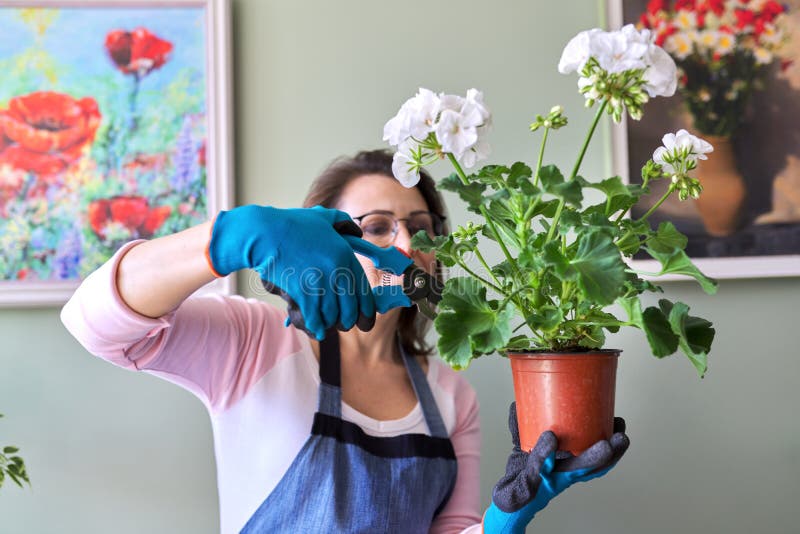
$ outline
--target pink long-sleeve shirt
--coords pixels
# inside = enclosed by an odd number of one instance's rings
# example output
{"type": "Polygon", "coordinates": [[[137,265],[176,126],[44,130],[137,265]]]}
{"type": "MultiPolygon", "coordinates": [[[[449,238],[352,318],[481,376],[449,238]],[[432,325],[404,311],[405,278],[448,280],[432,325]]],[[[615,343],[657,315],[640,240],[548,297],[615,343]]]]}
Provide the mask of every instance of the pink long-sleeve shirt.
{"type": "MultiPolygon", "coordinates": [[[[200,399],[210,413],[214,438],[220,508],[221,533],[238,533],[269,493],[274,489],[309,436],[318,397],[319,367],[306,335],[292,327],[284,327],[285,312],[262,301],[234,296],[214,295],[188,298],[174,311],[160,318],[149,318],[132,311],[119,296],[115,281],[119,260],[137,241],[122,247],[110,260],[85,279],[61,312],[61,319],[69,331],[91,353],[123,368],[153,374],[188,389],[200,399]]],[[[480,532],[479,492],[480,429],[476,394],[464,378],[435,358],[429,358],[427,378],[456,453],[458,468],[456,485],[450,500],[431,526],[431,533],[480,532]]],[[[380,436],[428,432],[419,404],[403,418],[386,421],[375,420],[342,403],[342,417],[360,426],[368,434],[380,436]]]]}

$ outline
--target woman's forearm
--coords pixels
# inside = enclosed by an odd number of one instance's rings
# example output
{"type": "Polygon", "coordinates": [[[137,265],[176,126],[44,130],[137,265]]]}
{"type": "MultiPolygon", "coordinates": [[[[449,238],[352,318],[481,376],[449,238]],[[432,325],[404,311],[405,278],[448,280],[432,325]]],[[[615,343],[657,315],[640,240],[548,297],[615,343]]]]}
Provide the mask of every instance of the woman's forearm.
{"type": "Polygon", "coordinates": [[[130,308],[143,315],[150,317],[159,317],[171,311],[195,291],[216,278],[205,257],[212,225],[210,221],[177,233],[142,243],[134,247],[122,258],[117,273],[116,284],[121,297],[130,308]]]}

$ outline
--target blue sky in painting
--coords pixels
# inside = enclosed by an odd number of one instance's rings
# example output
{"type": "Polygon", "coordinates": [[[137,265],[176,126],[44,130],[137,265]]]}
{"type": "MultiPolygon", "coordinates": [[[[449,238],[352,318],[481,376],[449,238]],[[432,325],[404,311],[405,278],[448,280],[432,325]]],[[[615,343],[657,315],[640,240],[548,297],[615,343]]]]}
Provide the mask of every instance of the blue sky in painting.
{"type": "MultiPolygon", "coordinates": [[[[159,92],[174,79],[175,74],[190,65],[197,69],[197,74],[205,78],[205,10],[201,7],[185,8],[63,8],[58,11],[58,16],[44,35],[44,47],[61,68],[61,77],[54,87],[80,85],[80,79],[103,77],[111,75],[124,76],[114,66],[105,50],[104,43],[107,32],[117,29],[131,31],[138,27],[144,27],[159,37],[172,42],[174,47],[169,61],[160,69],[153,72],[143,80],[141,90],[149,92],[159,92]]],[[[0,59],[8,59],[35,45],[35,36],[30,27],[23,23],[15,8],[0,8],[0,25],[3,35],[0,41],[0,59]]]]}

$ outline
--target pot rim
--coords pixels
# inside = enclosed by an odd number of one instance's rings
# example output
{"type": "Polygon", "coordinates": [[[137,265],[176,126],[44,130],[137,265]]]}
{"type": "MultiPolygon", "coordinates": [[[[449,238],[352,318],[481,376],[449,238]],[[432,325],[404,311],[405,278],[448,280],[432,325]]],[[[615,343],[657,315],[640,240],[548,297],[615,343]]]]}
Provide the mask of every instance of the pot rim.
{"type": "Polygon", "coordinates": [[[601,355],[606,355],[619,356],[623,351],[620,349],[598,349],[580,350],[558,351],[547,349],[531,349],[527,350],[522,350],[508,351],[508,357],[533,357],[556,356],[578,356],[601,355]]]}

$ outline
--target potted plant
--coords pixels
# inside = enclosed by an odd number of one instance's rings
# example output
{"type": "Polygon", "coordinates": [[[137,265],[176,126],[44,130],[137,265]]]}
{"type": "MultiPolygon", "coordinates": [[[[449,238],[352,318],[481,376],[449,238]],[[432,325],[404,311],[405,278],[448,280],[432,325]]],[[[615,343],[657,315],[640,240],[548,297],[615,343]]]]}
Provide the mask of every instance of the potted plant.
{"type": "Polygon", "coordinates": [[[716,149],[715,157],[700,166],[697,172],[706,193],[695,203],[708,233],[717,236],[729,235],[736,230],[740,211],[746,194],[744,180],[737,168],[732,140],[743,122],[753,92],[761,87],[772,65],[779,62],[782,71],[792,63],[783,56],[787,39],[785,6],[773,0],[753,2],[712,0],[703,1],[687,0],[650,0],[639,24],[655,33],[655,42],[663,47],[676,61],[679,71],[679,93],[683,98],[691,123],[690,127],[708,139],[716,149]]]}
{"type": "MultiPolygon", "coordinates": [[[[19,486],[22,487],[22,482],[26,482],[30,486],[30,482],[23,459],[16,455],[18,448],[14,446],[5,446],[0,453],[0,486],[1,488],[7,476],[9,478],[19,486]]],[[[4,417],[1,413],[0,417],[4,417]]]]}
{"type": "Polygon", "coordinates": [[[440,189],[456,192],[477,218],[434,240],[421,231],[411,241],[415,248],[434,252],[442,265],[459,268],[464,274],[447,279],[435,321],[440,356],[456,369],[466,368],[475,357],[496,352],[511,357],[522,446],[530,451],[541,431],[552,428],[559,438],[559,448],[577,453],[596,441],[610,437],[613,424],[614,382],[618,350],[603,350],[606,334],[627,326],[642,329],[656,358],[662,358],[682,349],[702,378],[714,334],[711,322],[690,315],[687,304],[661,299],[657,306],[645,307],[640,300],[642,294],[663,291],[655,282],[658,275],[677,274],[693,277],[708,294],[716,292],[716,282],[702,274],[685,253],[686,238],[669,221],[652,228],[647,218],[670,195],[677,194],[681,200],[700,195],[700,183],[688,174],[713,147],[683,130],[664,136],[664,143],[642,169],[642,185],[631,185],[616,176],[592,182],[579,175],[583,158],[600,118],[609,113],[618,123],[626,113],[635,119],[641,118],[644,104],[652,97],[673,95],[676,85],[676,67],[669,55],[653,43],[652,33],[629,26],[610,33],[596,29],[580,33],[566,45],[558,67],[561,73],[579,72],[578,85],[588,107],[596,107],[594,118],[572,168],[566,173],[545,161],[545,148],[551,134],[568,124],[561,106],[537,116],[529,129],[542,133],[536,164],[488,165],[468,174],[465,170],[487,156],[491,115],[480,92],[472,88],[465,96],[438,94],[421,88],[384,127],[384,139],[397,147],[393,168],[396,178],[409,187],[418,181],[418,169],[444,157],[451,162],[456,172],[437,183],[440,189]],[[627,214],[656,180],[669,180],[668,191],[641,217],[633,220],[627,214]],[[647,276],[625,262],[637,253],[646,253],[660,263],[661,271],[647,276]],[[484,250],[488,243],[496,245],[504,260],[490,266],[484,250]],[[597,203],[584,202],[587,189],[599,191],[604,198],[597,203]],[[615,304],[625,312],[621,318],[607,309],[615,304]],[[542,372],[544,380],[529,381],[542,372]],[[585,392],[585,384],[599,390],[585,392]],[[588,429],[588,421],[600,423],[588,429]],[[525,396],[533,392],[532,404],[525,396]]]}

